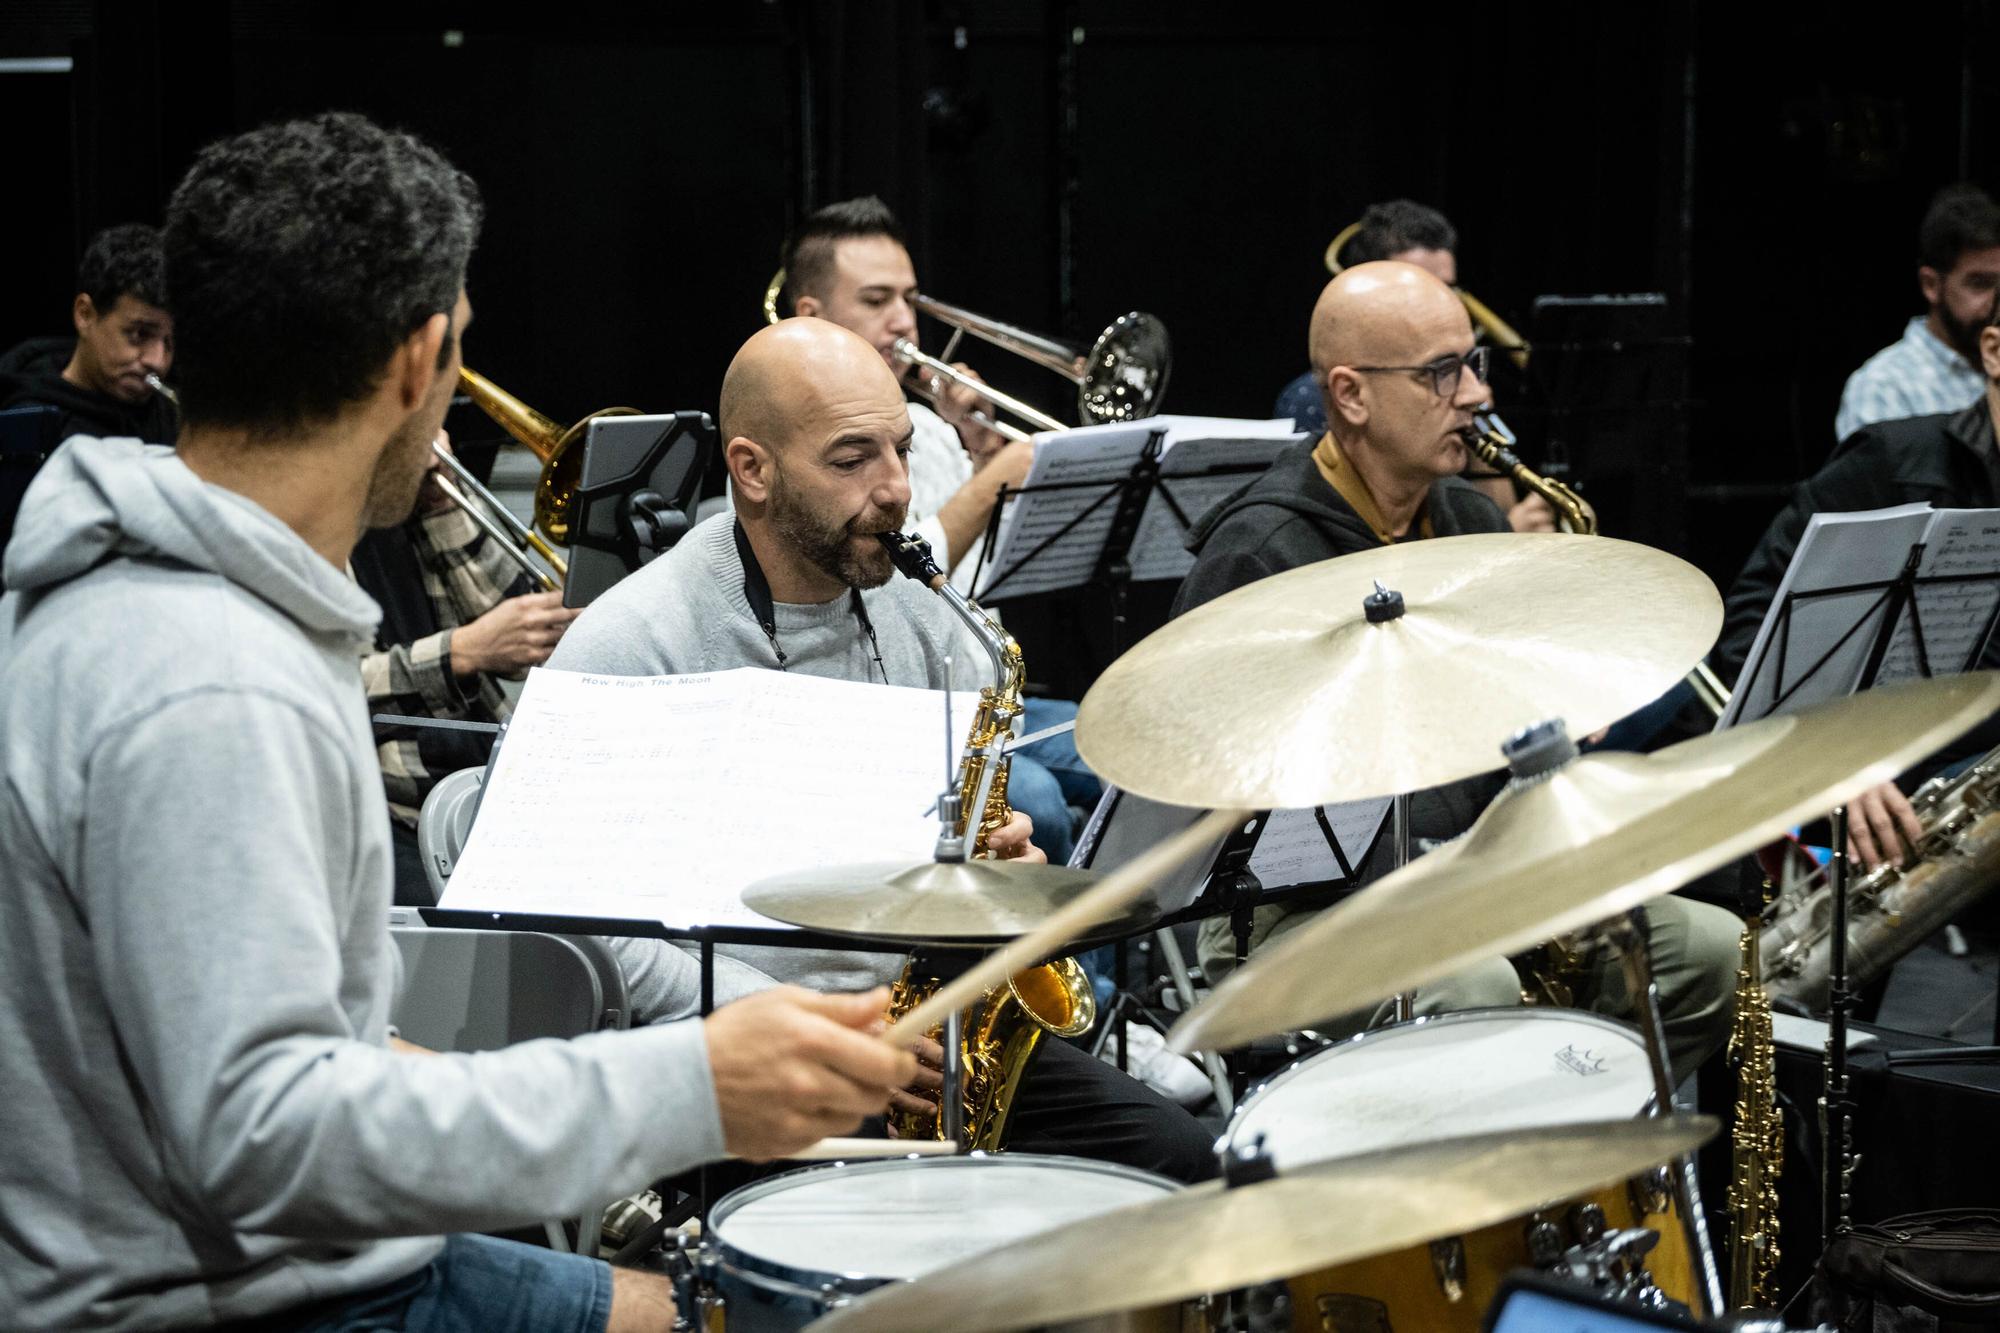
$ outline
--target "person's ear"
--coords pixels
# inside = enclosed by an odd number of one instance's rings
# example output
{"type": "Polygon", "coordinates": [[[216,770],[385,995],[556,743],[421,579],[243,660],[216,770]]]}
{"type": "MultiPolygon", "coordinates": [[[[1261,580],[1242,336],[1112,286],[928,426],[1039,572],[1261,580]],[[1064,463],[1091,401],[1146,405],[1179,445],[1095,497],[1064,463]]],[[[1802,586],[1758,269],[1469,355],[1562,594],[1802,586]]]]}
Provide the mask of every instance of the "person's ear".
{"type": "Polygon", "coordinates": [[[1329,421],[1336,417],[1352,425],[1365,425],[1369,417],[1369,408],[1363,392],[1364,379],[1359,373],[1348,367],[1336,366],[1327,373],[1324,383],[1324,391],[1329,409],[1329,421]]]}
{"type": "Polygon", "coordinates": [[[1983,371],[1990,382],[2000,383],[2000,325],[1989,325],[1980,332],[1979,347],[1983,371]]]}
{"type": "Polygon", "coordinates": [[[1931,266],[1920,266],[1918,272],[1920,291],[1928,305],[1935,306],[1941,303],[1943,296],[1944,275],[1931,266]]]}
{"type": "Polygon", "coordinates": [[[450,315],[437,311],[406,338],[393,355],[389,381],[395,390],[397,404],[403,411],[412,411],[427,400],[440,373],[440,362],[452,333],[450,315]]]}
{"type": "Polygon", "coordinates": [[[824,305],[817,297],[807,294],[802,294],[794,301],[794,314],[800,317],[822,317],[824,305]]]}
{"type": "Polygon", "coordinates": [[[92,299],[88,293],[78,292],[74,298],[72,312],[73,324],[79,336],[85,335],[96,322],[99,316],[92,299]]]}
{"type": "Polygon", "coordinates": [[[724,448],[724,460],[733,491],[747,501],[758,504],[766,503],[770,495],[774,464],[770,451],[755,441],[743,436],[734,436],[724,448]]]}

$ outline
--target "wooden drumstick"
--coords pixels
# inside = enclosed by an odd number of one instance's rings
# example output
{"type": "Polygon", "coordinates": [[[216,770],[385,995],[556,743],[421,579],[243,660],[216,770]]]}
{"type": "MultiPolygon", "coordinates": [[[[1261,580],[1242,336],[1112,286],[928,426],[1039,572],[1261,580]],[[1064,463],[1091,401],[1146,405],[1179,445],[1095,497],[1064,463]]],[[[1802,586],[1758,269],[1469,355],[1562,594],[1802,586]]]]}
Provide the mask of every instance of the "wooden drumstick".
{"type": "Polygon", "coordinates": [[[1059,909],[1040,924],[947,983],[883,1031],[880,1039],[900,1049],[912,1046],[952,1012],[965,1007],[1018,971],[1044,960],[1137,900],[1160,876],[1245,819],[1248,812],[1216,809],[1147,851],[1059,909]]]}

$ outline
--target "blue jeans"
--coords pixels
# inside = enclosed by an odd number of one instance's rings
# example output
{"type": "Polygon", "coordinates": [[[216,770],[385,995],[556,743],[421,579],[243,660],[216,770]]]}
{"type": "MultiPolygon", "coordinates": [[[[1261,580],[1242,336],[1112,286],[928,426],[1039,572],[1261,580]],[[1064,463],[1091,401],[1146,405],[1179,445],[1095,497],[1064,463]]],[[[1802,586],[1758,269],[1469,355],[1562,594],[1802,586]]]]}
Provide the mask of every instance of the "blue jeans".
{"type": "Polygon", "coordinates": [[[602,1333],[608,1322],[612,1296],[611,1268],[604,1261],[480,1235],[452,1235],[431,1263],[395,1283],[330,1304],[272,1317],[268,1325],[312,1333],[518,1333],[602,1333]]]}

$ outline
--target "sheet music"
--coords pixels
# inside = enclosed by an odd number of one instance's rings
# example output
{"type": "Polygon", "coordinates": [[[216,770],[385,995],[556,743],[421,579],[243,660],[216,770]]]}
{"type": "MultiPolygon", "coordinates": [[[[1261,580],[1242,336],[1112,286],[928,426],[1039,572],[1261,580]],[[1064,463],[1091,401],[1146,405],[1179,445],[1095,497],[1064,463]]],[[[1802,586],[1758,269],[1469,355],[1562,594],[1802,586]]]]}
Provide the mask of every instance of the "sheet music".
{"type": "MultiPolygon", "coordinates": [[[[1215,451],[1230,443],[1268,443],[1271,454],[1295,437],[1289,421],[1240,421],[1223,418],[1164,416],[1036,435],[1034,458],[1022,487],[1065,486],[1009,500],[981,582],[980,597],[1009,598],[1082,586],[1094,572],[1118,508],[1118,496],[1107,489],[1130,474],[1153,433],[1163,431],[1162,475],[1178,442],[1208,442],[1215,451]],[[1036,549],[1060,532],[1061,536],[1041,550],[1036,549]]],[[[1217,499],[1247,479],[1240,476],[1217,494],[1217,499]]],[[[1185,566],[1179,572],[1156,575],[1135,573],[1135,577],[1180,577],[1185,566]]],[[[1171,568],[1175,559],[1168,553],[1158,567],[1171,568]]],[[[1197,449],[1194,462],[1207,456],[1197,449]]]]}
{"type": "MultiPolygon", "coordinates": [[[[1921,677],[1916,649],[1916,630],[1920,625],[1930,670],[1933,675],[1955,674],[1972,668],[1983,651],[2000,603],[2000,584],[1990,581],[1917,586],[1915,593],[1918,616],[1903,615],[1893,636],[1877,676],[1877,684],[1921,677]]],[[[1922,538],[1926,545],[1917,570],[1919,578],[1992,573],[2000,568],[2000,511],[1971,509],[1934,510],[1922,538]]]]}
{"type": "Polygon", "coordinates": [[[1759,629],[1728,707],[1716,725],[1718,730],[1777,712],[1791,712],[1853,692],[1882,623],[1879,610],[1854,629],[1868,607],[1882,598],[1879,589],[1793,602],[1787,624],[1780,623],[1787,595],[1890,580],[1900,572],[1911,545],[1921,539],[1932,512],[1927,504],[1917,503],[1871,511],[1817,514],[1812,516],[1759,629]],[[1827,662],[1780,706],[1778,696],[1795,685],[1831,650],[1827,662]],[[1784,636],[1784,680],[1779,679],[1778,645],[1784,636]]]}
{"type": "Polygon", "coordinates": [[[1182,580],[1192,569],[1195,555],[1185,546],[1189,533],[1180,516],[1190,524],[1256,478],[1253,469],[1267,468],[1281,450],[1304,438],[1286,418],[1267,422],[1220,422],[1202,428],[1204,432],[1226,427],[1226,433],[1206,437],[1179,429],[1171,437],[1172,449],[1163,459],[1160,479],[1135,532],[1128,557],[1135,581],[1182,580]],[[1161,492],[1171,495],[1181,514],[1176,514],[1161,492]],[[1198,475],[1220,468],[1237,469],[1217,475],[1198,475]]]}
{"type": "MultiPolygon", "coordinates": [[[[932,806],[945,780],[945,695],[942,691],[840,681],[754,668],[687,676],[611,677],[537,669],[531,673],[488,781],[471,836],[439,905],[451,909],[658,920],[676,927],[729,924],[785,929],[741,904],[740,893],[749,884],[784,871],[833,862],[927,859],[937,836],[932,806]]],[[[976,697],[962,694],[953,698],[953,758],[976,697]]]]}
{"type": "MultiPolygon", "coordinates": [[[[1272,810],[1248,864],[1264,889],[1272,890],[1322,882],[1340,882],[1346,879],[1312,808],[1272,810]]],[[[1393,798],[1377,798],[1325,806],[1326,818],[1350,867],[1358,873],[1391,810],[1393,798]]]]}

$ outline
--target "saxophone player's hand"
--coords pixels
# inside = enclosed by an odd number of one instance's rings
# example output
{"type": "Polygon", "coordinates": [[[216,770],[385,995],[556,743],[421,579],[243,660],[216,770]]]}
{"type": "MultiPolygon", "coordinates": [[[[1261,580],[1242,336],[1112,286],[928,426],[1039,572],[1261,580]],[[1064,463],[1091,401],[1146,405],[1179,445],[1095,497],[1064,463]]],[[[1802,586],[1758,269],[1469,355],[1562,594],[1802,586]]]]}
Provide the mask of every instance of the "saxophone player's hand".
{"type": "Polygon", "coordinates": [[[892,1089],[911,1083],[917,1064],[911,1052],[895,1050],[876,1038],[889,1000],[886,986],[859,995],[827,995],[783,985],[729,1003],[703,1020],[711,1072],[727,1151],[744,1159],[763,1160],[785,1156],[825,1137],[852,1133],[866,1116],[882,1113],[892,1089]]]}
{"type": "MultiPolygon", "coordinates": [[[[934,1117],[938,1112],[943,1084],[944,1049],[938,1041],[925,1036],[912,1048],[917,1061],[915,1076],[905,1087],[892,1089],[890,1093],[891,1110],[934,1117]]],[[[888,1131],[891,1138],[897,1137],[895,1124],[892,1119],[888,1131]]]]}
{"type": "Polygon", "coordinates": [[[996,860],[1019,860],[1030,863],[1047,864],[1047,854],[1032,843],[1033,823],[1029,816],[1018,810],[1012,811],[1009,821],[991,834],[987,840],[989,855],[996,860]]]}
{"type": "Polygon", "coordinates": [[[1912,855],[1923,832],[1921,823],[1907,797],[1892,781],[1872,789],[1853,799],[1848,806],[1848,856],[1869,871],[1891,861],[1900,863],[1912,855]]]}

